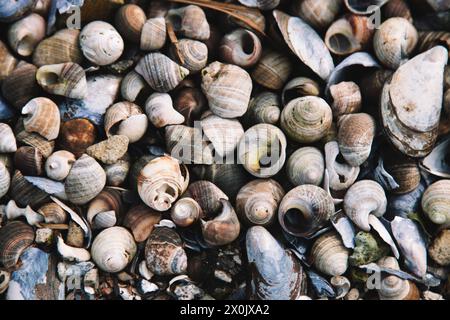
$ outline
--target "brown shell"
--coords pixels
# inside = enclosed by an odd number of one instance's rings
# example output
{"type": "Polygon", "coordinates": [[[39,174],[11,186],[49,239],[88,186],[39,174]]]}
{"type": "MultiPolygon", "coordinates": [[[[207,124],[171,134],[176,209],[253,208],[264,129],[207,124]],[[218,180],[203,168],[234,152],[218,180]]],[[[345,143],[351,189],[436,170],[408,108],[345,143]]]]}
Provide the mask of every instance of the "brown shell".
{"type": "Polygon", "coordinates": [[[43,173],[44,158],[41,152],[37,149],[33,147],[27,146],[23,146],[18,149],[14,155],[14,160],[15,168],[21,171],[24,175],[35,176],[41,176],[43,173]]]}
{"type": "Polygon", "coordinates": [[[213,246],[222,246],[230,243],[237,239],[239,235],[240,231],[240,223],[234,209],[229,201],[222,198],[219,200],[220,204],[220,212],[217,216],[210,220],[205,222],[204,220],[201,221],[201,225],[203,237],[206,243],[213,246]]]}
{"type": "Polygon", "coordinates": [[[194,121],[199,119],[201,114],[206,110],[207,104],[206,99],[202,92],[198,88],[194,88],[186,87],[177,92],[175,97],[173,101],[173,106],[177,111],[183,115],[185,119],[185,123],[188,125],[192,125],[194,121]]]}
{"type": "Polygon", "coordinates": [[[353,113],[360,111],[362,104],[362,99],[361,92],[359,87],[356,83],[352,82],[340,82],[340,83],[330,86],[330,94],[333,100],[331,107],[333,111],[333,116],[336,118],[344,114],[353,113]]]}
{"type": "Polygon", "coordinates": [[[48,199],[48,194],[27,181],[19,170],[16,170],[12,177],[10,189],[10,194],[14,201],[15,200],[20,207],[25,207],[29,205],[33,207],[43,203],[48,199]]]}
{"type": "Polygon", "coordinates": [[[422,32],[419,32],[419,39],[417,49],[418,52],[423,52],[428,50],[436,46],[440,45],[445,46],[449,51],[450,49],[450,32],[436,31],[426,31],[422,32]]]}
{"type": "Polygon", "coordinates": [[[34,240],[35,234],[32,227],[27,224],[23,222],[17,221],[12,221],[5,225],[4,227],[0,228],[0,265],[5,268],[9,269],[15,267],[19,260],[21,254],[32,244],[34,240]]]}
{"type": "Polygon", "coordinates": [[[419,168],[416,161],[401,154],[395,153],[390,156],[384,159],[384,167],[387,172],[392,176],[399,186],[399,187],[390,192],[397,194],[402,194],[410,192],[417,188],[420,183],[421,177],[420,173],[419,168]]]}
{"type": "Polygon", "coordinates": [[[292,71],[292,64],[287,56],[278,52],[270,50],[265,50],[262,55],[259,61],[251,73],[251,78],[259,84],[269,89],[278,90],[282,88],[288,79],[292,71]]]}
{"type": "Polygon", "coordinates": [[[61,224],[66,223],[67,219],[67,215],[64,209],[56,203],[54,202],[50,202],[40,207],[37,211],[39,213],[44,216],[45,223],[61,224]]]}
{"type": "Polygon", "coordinates": [[[94,143],[97,135],[95,126],[87,119],[72,119],[62,124],[58,140],[58,145],[63,149],[73,153],[77,158],[84,154],[86,149],[94,143]]]}
{"type": "Polygon", "coordinates": [[[119,190],[111,188],[106,188],[98,194],[89,204],[87,212],[87,219],[90,224],[94,227],[101,228],[110,227],[116,225],[120,225],[123,216],[125,203],[124,205],[121,192],[119,190]],[[113,219],[103,220],[101,214],[109,212],[115,217],[113,219]]]}
{"type": "Polygon", "coordinates": [[[302,0],[300,1],[295,1],[293,7],[295,14],[300,17],[312,26],[319,29],[323,29],[329,26],[335,19],[338,14],[341,10],[342,6],[342,0],[324,0],[320,1],[314,0],[302,0]]]}
{"type": "Polygon", "coordinates": [[[144,11],[138,6],[134,4],[127,4],[120,7],[115,16],[115,25],[117,29],[121,35],[124,39],[134,43],[140,43],[141,31],[146,20],[146,16],[144,11]]]}
{"type": "Polygon", "coordinates": [[[12,55],[5,43],[3,43],[0,39],[0,81],[4,80],[4,79],[12,73],[18,62],[16,58],[12,55]]]}
{"type": "Polygon", "coordinates": [[[30,133],[26,131],[23,126],[23,121],[19,121],[16,126],[15,131],[15,136],[18,142],[27,145],[31,146],[35,148],[40,151],[45,158],[48,158],[52,153],[54,149],[55,145],[55,141],[49,141],[36,133],[30,133]]]}
{"type": "Polygon", "coordinates": [[[199,204],[203,211],[206,217],[212,217],[216,215],[220,211],[222,206],[219,199],[224,199],[228,200],[228,196],[214,184],[211,181],[201,180],[191,183],[183,196],[187,196],[192,198],[199,204]]]}
{"type": "Polygon", "coordinates": [[[146,132],[148,124],[148,120],[141,108],[137,105],[127,101],[119,102],[114,104],[107,109],[104,120],[105,131],[108,137],[110,137],[115,134],[120,135],[124,135],[128,137],[130,143],[133,143],[139,140],[146,132]]]}
{"type": "Polygon", "coordinates": [[[394,17],[401,17],[411,22],[413,21],[411,12],[407,2],[404,0],[391,0],[387,2],[387,3],[383,8],[383,15],[385,19],[388,19],[394,17]]]}
{"type": "Polygon", "coordinates": [[[149,237],[153,230],[155,225],[161,220],[161,213],[154,210],[142,204],[131,207],[128,211],[125,216],[123,220],[123,226],[129,229],[132,233],[136,242],[141,242],[145,241],[149,237]]]}
{"type": "Polygon", "coordinates": [[[329,232],[319,237],[314,243],[311,249],[311,254],[312,262],[318,270],[330,276],[338,276],[344,274],[348,267],[349,250],[345,248],[339,235],[335,232],[329,232]]]}

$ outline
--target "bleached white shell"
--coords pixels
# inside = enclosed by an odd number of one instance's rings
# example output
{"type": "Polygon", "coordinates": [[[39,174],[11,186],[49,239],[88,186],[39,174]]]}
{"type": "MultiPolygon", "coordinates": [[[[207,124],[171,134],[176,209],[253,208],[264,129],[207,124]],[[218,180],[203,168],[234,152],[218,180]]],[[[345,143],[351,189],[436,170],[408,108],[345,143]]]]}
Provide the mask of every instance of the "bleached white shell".
{"type": "Polygon", "coordinates": [[[45,165],[45,169],[46,173],[49,178],[57,181],[61,181],[65,179],[69,173],[72,166],[75,161],[75,156],[70,152],[64,150],[60,150],[53,153],[46,161],[45,165]]]}
{"type": "Polygon", "coordinates": [[[8,170],[4,164],[0,160],[0,198],[1,198],[8,192],[10,185],[11,179],[10,174],[8,170]]]}
{"type": "Polygon", "coordinates": [[[17,146],[16,139],[12,130],[10,126],[4,123],[0,123],[0,153],[8,153],[17,151],[17,146]]]}
{"type": "Polygon", "coordinates": [[[178,112],[173,108],[173,103],[172,99],[170,95],[166,93],[155,93],[150,95],[146,102],[145,106],[145,110],[147,115],[149,119],[156,128],[161,128],[167,125],[171,125],[182,124],[185,120],[184,116],[178,112]]]}

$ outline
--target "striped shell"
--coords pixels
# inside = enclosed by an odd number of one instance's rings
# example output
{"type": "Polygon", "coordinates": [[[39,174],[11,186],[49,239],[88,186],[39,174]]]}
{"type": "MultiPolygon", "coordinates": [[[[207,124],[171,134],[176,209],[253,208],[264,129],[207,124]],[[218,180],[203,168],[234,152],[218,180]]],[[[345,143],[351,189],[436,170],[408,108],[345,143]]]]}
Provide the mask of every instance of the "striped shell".
{"type": "Polygon", "coordinates": [[[18,262],[21,255],[34,241],[35,234],[32,227],[25,223],[20,221],[14,221],[7,223],[4,227],[0,228],[0,265],[7,269],[15,267],[18,262]]]}
{"type": "Polygon", "coordinates": [[[147,130],[148,122],[147,116],[143,112],[139,106],[130,102],[125,101],[116,103],[107,109],[104,121],[105,131],[108,137],[115,135],[123,135],[128,137],[130,143],[136,142],[142,138],[147,130]]]}
{"type": "Polygon", "coordinates": [[[185,120],[184,116],[182,115],[173,108],[173,103],[172,99],[170,95],[166,93],[154,93],[149,96],[145,104],[145,110],[148,117],[151,123],[157,128],[161,128],[170,125],[182,124],[185,120]]]}
{"type": "Polygon", "coordinates": [[[314,243],[311,249],[311,257],[312,257],[314,266],[320,271],[330,276],[338,276],[344,274],[348,267],[349,250],[345,248],[339,235],[334,232],[329,232],[319,237],[314,243]]]}
{"type": "Polygon", "coordinates": [[[23,146],[18,149],[14,155],[14,159],[15,169],[20,170],[24,175],[29,176],[41,176],[44,171],[44,158],[41,152],[36,148],[28,146],[23,146]]]}
{"type": "Polygon", "coordinates": [[[172,50],[172,57],[176,58],[177,54],[174,52],[177,51],[180,59],[182,61],[181,65],[189,70],[190,74],[194,74],[200,71],[206,66],[208,58],[208,49],[206,45],[202,42],[196,40],[186,39],[180,39],[176,48],[172,50]]]}
{"type": "Polygon", "coordinates": [[[127,4],[120,7],[115,16],[115,25],[118,31],[122,36],[126,40],[135,43],[140,43],[141,32],[143,28],[146,18],[145,12],[137,5],[133,4],[127,4]]]}
{"type": "Polygon", "coordinates": [[[8,124],[4,123],[0,123],[0,153],[9,153],[14,152],[17,150],[17,146],[16,139],[13,132],[11,128],[8,124]]]}
{"type": "Polygon", "coordinates": [[[228,196],[212,182],[204,180],[200,180],[192,183],[187,188],[186,192],[183,196],[189,197],[198,203],[204,214],[202,217],[210,218],[216,216],[220,210],[221,206],[220,199],[228,200],[228,196]]]}
{"type": "Polygon", "coordinates": [[[0,199],[5,195],[6,195],[8,191],[10,186],[11,180],[10,174],[4,163],[0,161],[0,199]]]}
{"type": "Polygon", "coordinates": [[[8,32],[8,41],[12,49],[20,55],[23,56],[30,56],[33,52],[38,43],[45,37],[46,26],[46,22],[44,18],[36,13],[32,13],[26,17],[16,22],[9,27],[8,32]]]}
{"type": "Polygon", "coordinates": [[[41,67],[37,70],[36,77],[38,84],[47,92],[53,94],[75,99],[83,99],[87,93],[87,82],[85,73],[82,67],[75,63],[64,63],[65,64],[48,65],[41,67]]]}
{"type": "Polygon", "coordinates": [[[450,180],[445,179],[436,182],[432,184],[427,188],[423,194],[421,202],[422,208],[424,212],[432,222],[438,224],[442,225],[446,225],[450,223],[450,180]]]}
{"type": "Polygon", "coordinates": [[[149,237],[153,230],[155,225],[161,220],[161,213],[154,210],[142,204],[131,207],[128,211],[125,216],[123,220],[123,226],[129,229],[133,235],[136,242],[141,242],[145,241],[149,237]]]}
{"type": "Polygon", "coordinates": [[[249,105],[246,115],[250,122],[257,124],[260,123],[266,123],[276,125],[278,122],[280,117],[281,111],[280,99],[275,93],[264,91],[251,99],[249,105]]]}
{"type": "Polygon", "coordinates": [[[287,176],[291,183],[295,186],[306,184],[310,184],[318,186],[322,184],[325,168],[325,160],[323,155],[320,150],[314,147],[304,147],[295,151],[289,158],[286,165],[286,170],[287,176]]]}
{"type": "Polygon", "coordinates": [[[278,90],[282,88],[287,81],[292,71],[292,64],[287,56],[278,52],[270,50],[265,50],[262,55],[258,62],[254,68],[251,73],[252,78],[259,84],[269,89],[278,90]]]}
{"type": "Polygon", "coordinates": [[[193,199],[189,197],[185,197],[178,200],[171,209],[170,215],[173,222],[178,226],[182,227],[186,227],[190,225],[199,219],[203,214],[202,210],[199,204],[193,199]]]}
{"type": "Polygon", "coordinates": [[[53,140],[58,137],[60,126],[60,115],[58,107],[53,101],[47,98],[40,97],[31,100],[22,108],[22,114],[26,116],[23,121],[25,130],[28,132],[34,132],[39,134],[48,140],[53,140]]]}
{"type": "Polygon", "coordinates": [[[153,51],[161,49],[164,45],[166,41],[166,23],[164,17],[155,17],[147,20],[144,25],[142,29],[140,43],[140,49],[144,51],[153,51]]]}

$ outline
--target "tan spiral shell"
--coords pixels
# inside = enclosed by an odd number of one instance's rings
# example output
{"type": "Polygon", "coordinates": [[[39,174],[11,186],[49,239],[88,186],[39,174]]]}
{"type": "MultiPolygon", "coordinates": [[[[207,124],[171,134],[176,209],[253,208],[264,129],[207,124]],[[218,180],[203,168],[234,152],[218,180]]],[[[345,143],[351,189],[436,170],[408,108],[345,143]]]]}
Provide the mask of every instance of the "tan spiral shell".
{"type": "Polygon", "coordinates": [[[386,3],[386,4],[383,9],[383,16],[387,19],[393,17],[400,17],[404,18],[410,22],[412,22],[413,21],[411,12],[407,2],[404,0],[391,0],[386,3]]]}
{"type": "Polygon", "coordinates": [[[181,65],[189,70],[190,74],[194,74],[200,71],[206,66],[208,58],[208,49],[206,45],[202,42],[196,40],[186,39],[181,39],[178,43],[177,47],[172,47],[172,57],[176,57],[175,51],[176,49],[182,62],[181,65]]]}
{"type": "Polygon", "coordinates": [[[228,200],[228,196],[212,182],[204,180],[200,180],[192,183],[187,187],[186,193],[182,196],[191,198],[197,202],[202,210],[203,215],[201,217],[211,218],[218,214],[221,208],[220,199],[228,200]]]}
{"type": "Polygon", "coordinates": [[[261,123],[266,123],[276,125],[278,122],[280,117],[281,111],[280,99],[277,95],[271,92],[266,91],[259,94],[250,100],[250,103],[247,111],[246,116],[251,122],[256,124],[261,123]]]}
{"type": "Polygon", "coordinates": [[[251,31],[241,28],[239,28],[225,35],[222,39],[219,49],[219,53],[223,60],[225,62],[245,68],[251,67],[257,63],[261,56],[262,50],[262,46],[258,36],[251,31]]]}
{"type": "Polygon", "coordinates": [[[170,21],[172,21],[175,31],[184,37],[193,39],[198,40],[205,40],[209,39],[210,35],[210,27],[206,18],[204,11],[199,7],[195,5],[190,5],[176,9],[172,9],[168,11],[167,18],[170,21]]]}
{"type": "Polygon", "coordinates": [[[44,157],[49,157],[53,151],[55,146],[55,141],[49,141],[36,133],[30,133],[26,131],[23,126],[23,122],[19,122],[15,130],[16,136],[17,141],[23,144],[31,146],[36,148],[42,153],[44,157]]]}
{"type": "Polygon", "coordinates": [[[50,202],[38,208],[37,212],[44,216],[44,221],[47,223],[61,224],[66,223],[67,219],[67,214],[65,210],[55,202],[50,202]]]}
{"type": "Polygon", "coordinates": [[[123,157],[113,164],[104,166],[105,171],[107,179],[107,185],[115,187],[121,186],[125,181],[128,175],[130,168],[130,159],[127,153],[123,157]]]}
{"type": "Polygon", "coordinates": [[[43,170],[44,164],[44,158],[41,152],[36,148],[29,146],[22,146],[18,148],[14,155],[14,160],[15,168],[21,171],[24,175],[29,176],[41,176],[45,170],[43,170]]]}
{"type": "Polygon", "coordinates": [[[123,213],[124,209],[124,205],[120,191],[110,188],[106,188],[95,197],[89,204],[87,212],[87,219],[91,226],[97,229],[104,228],[108,228],[120,223],[123,213]]]}
{"type": "Polygon", "coordinates": [[[0,198],[7,194],[8,191],[10,186],[11,180],[10,174],[3,162],[0,162],[0,198]]]}
{"type": "Polygon", "coordinates": [[[310,25],[319,29],[323,29],[329,26],[335,19],[337,15],[340,11],[342,7],[342,0],[324,0],[320,1],[314,0],[299,0],[301,1],[296,1],[296,5],[294,5],[294,12],[304,20],[310,24],[310,25]]]}
{"type": "Polygon", "coordinates": [[[336,160],[340,153],[338,143],[335,141],[330,141],[324,147],[325,151],[325,155],[326,167],[328,173],[329,181],[329,185],[332,190],[337,191],[345,190],[349,188],[356,180],[359,174],[360,170],[359,166],[355,167],[352,166],[347,163],[341,163],[336,160]]]}
{"type": "Polygon", "coordinates": [[[72,166],[75,161],[75,156],[70,152],[65,150],[61,150],[53,153],[48,157],[45,164],[45,168],[46,174],[49,178],[57,181],[61,181],[65,179],[69,173],[72,166]]]}
{"type": "Polygon", "coordinates": [[[271,50],[264,50],[261,57],[251,73],[252,78],[259,84],[269,89],[278,90],[282,88],[288,79],[292,71],[292,64],[287,56],[278,52],[271,50]]]}
{"type": "Polygon", "coordinates": [[[199,219],[203,215],[202,210],[199,204],[193,199],[189,197],[185,197],[178,200],[171,209],[171,219],[177,226],[186,227],[190,225],[199,219]]]}
{"type": "Polygon", "coordinates": [[[125,101],[116,103],[107,109],[104,122],[105,130],[108,137],[115,135],[123,135],[128,137],[130,143],[136,142],[143,137],[147,129],[148,123],[147,117],[138,105],[125,101]]]}
{"type": "Polygon", "coordinates": [[[122,36],[126,40],[135,43],[139,43],[142,29],[146,20],[146,16],[144,11],[137,5],[133,4],[127,4],[120,7],[115,16],[115,25],[118,31],[122,36]]]}
{"type": "Polygon", "coordinates": [[[58,137],[60,126],[60,115],[58,107],[51,99],[40,97],[31,100],[22,108],[22,114],[26,116],[23,121],[25,130],[28,132],[34,132],[39,134],[48,140],[53,140],[58,137]]]}
{"type": "Polygon", "coordinates": [[[424,212],[432,222],[437,224],[446,225],[450,223],[450,180],[445,179],[436,182],[432,184],[427,188],[423,194],[421,202],[422,208],[424,212]]]}
{"type": "Polygon", "coordinates": [[[0,153],[6,153],[15,152],[17,149],[17,144],[16,139],[13,132],[11,128],[8,124],[4,123],[0,123],[0,153]]]}
{"type": "Polygon", "coordinates": [[[155,17],[147,20],[144,25],[142,29],[140,43],[140,49],[146,51],[152,51],[161,49],[164,45],[166,41],[166,22],[164,17],[155,17]]]}
{"type": "Polygon", "coordinates": [[[143,77],[133,70],[132,70],[122,79],[121,86],[121,95],[126,101],[134,102],[141,93],[144,93],[146,88],[148,88],[147,84],[143,78],[143,77]]]}
{"type": "Polygon", "coordinates": [[[38,43],[45,37],[46,25],[45,19],[41,16],[35,13],[33,13],[19,20],[10,26],[8,30],[8,40],[11,47],[17,53],[22,56],[30,56],[33,52],[38,43]]]}
{"type": "Polygon", "coordinates": [[[319,96],[321,91],[319,84],[315,81],[309,78],[303,77],[297,77],[290,80],[283,88],[281,96],[282,105],[284,106],[292,100],[296,98],[307,96],[319,96]]]}
{"type": "Polygon", "coordinates": [[[19,260],[21,254],[32,244],[34,240],[35,234],[32,227],[25,223],[20,221],[11,221],[1,228],[0,229],[0,266],[8,269],[15,267],[19,260]]]}
{"type": "Polygon", "coordinates": [[[295,151],[289,158],[286,164],[286,170],[287,176],[291,183],[295,186],[306,184],[310,184],[318,186],[322,184],[325,167],[325,160],[323,155],[320,150],[314,147],[304,147],[295,151]]]}
{"type": "Polygon", "coordinates": [[[129,229],[133,235],[136,242],[142,242],[146,240],[150,235],[153,230],[155,225],[161,220],[161,213],[154,210],[143,204],[139,204],[134,206],[129,209],[125,216],[123,220],[123,226],[129,229]]]}
{"type": "Polygon", "coordinates": [[[330,86],[330,94],[333,100],[331,107],[333,112],[333,117],[337,118],[342,115],[346,114],[353,113],[360,111],[362,104],[362,97],[360,89],[358,85],[351,81],[349,82],[341,82],[337,84],[330,86]]]}
{"type": "Polygon", "coordinates": [[[145,110],[148,117],[151,123],[157,128],[161,128],[170,125],[182,124],[185,120],[184,116],[182,115],[174,109],[172,99],[170,95],[166,93],[154,93],[149,96],[145,104],[145,110]]]}
{"type": "Polygon", "coordinates": [[[0,81],[4,80],[4,79],[12,73],[18,62],[16,58],[11,54],[8,48],[5,43],[3,43],[0,39],[0,81]]]}
{"type": "Polygon", "coordinates": [[[311,257],[312,257],[314,266],[320,271],[330,276],[338,276],[344,274],[348,267],[349,250],[345,248],[339,235],[335,232],[329,232],[320,236],[314,243],[311,249],[311,257]]]}

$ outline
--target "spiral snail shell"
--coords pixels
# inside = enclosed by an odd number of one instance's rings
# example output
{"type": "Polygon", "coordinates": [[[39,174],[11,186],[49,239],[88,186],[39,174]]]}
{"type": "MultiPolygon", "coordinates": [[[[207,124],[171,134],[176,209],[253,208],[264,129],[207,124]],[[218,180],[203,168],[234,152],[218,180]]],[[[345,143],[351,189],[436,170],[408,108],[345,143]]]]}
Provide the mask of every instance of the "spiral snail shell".
{"type": "Polygon", "coordinates": [[[48,140],[53,140],[58,137],[60,126],[60,116],[58,107],[51,99],[40,97],[31,100],[22,108],[22,114],[26,116],[23,121],[25,130],[28,132],[34,132],[39,134],[48,140]]]}
{"type": "Polygon", "coordinates": [[[261,56],[262,50],[262,46],[258,37],[251,31],[245,29],[239,28],[224,36],[221,41],[219,52],[224,61],[244,68],[250,67],[256,64],[261,56]]]}
{"type": "Polygon", "coordinates": [[[11,25],[8,31],[8,40],[10,45],[15,52],[22,56],[30,56],[33,52],[38,43],[45,37],[46,26],[45,20],[39,14],[33,13],[11,25]]]}
{"type": "Polygon", "coordinates": [[[424,212],[432,222],[437,224],[446,225],[450,223],[450,208],[449,204],[450,180],[445,179],[436,182],[427,187],[422,196],[421,205],[424,212]]]}
{"type": "Polygon", "coordinates": [[[84,70],[78,64],[69,62],[69,63],[42,66],[37,70],[36,77],[37,81],[42,88],[49,93],[75,99],[83,99],[87,93],[87,82],[84,70]]]}
{"type": "Polygon", "coordinates": [[[320,236],[314,243],[311,249],[311,256],[313,260],[313,264],[317,267],[317,269],[326,274],[332,276],[338,276],[344,274],[348,267],[349,250],[345,248],[338,234],[334,232],[330,232],[320,236]]]}
{"type": "Polygon", "coordinates": [[[295,151],[289,158],[286,164],[286,170],[287,176],[291,183],[295,186],[306,184],[316,185],[317,186],[321,185],[323,179],[325,167],[325,160],[323,155],[320,150],[314,147],[304,147],[295,151]]]}

